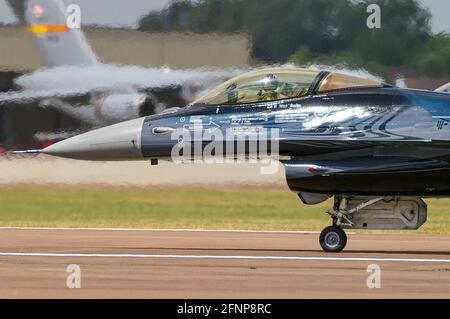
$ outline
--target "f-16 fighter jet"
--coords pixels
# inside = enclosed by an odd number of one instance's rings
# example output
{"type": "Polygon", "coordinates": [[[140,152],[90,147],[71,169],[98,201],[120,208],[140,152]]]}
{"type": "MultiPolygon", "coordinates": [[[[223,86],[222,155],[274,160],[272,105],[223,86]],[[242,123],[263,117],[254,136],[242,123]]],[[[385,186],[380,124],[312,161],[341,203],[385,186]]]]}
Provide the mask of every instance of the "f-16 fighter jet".
{"type": "Polygon", "coordinates": [[[427,220],[427,207],[422,197],[450,197],[450,94],[399,88],[380,82],[332,72],[281,68],[254,71],[232,79],[214,89],[188,106],[98,129],[57,143],[42,150],[28,151],[81,160],[117,161],[122,160],[151,160],[154,165],[158,159],[185,160],[200,158],[236,158],[240,156],[263,158],[276,156],[285,167],[287,183],[305,205],[315,205],[334,196],[334,204],[328,211],[333,223],[320,234],[320,245],[326,252],[339,252],[346,246],[347,238],[343,229],[419,229],[427,220]]]}

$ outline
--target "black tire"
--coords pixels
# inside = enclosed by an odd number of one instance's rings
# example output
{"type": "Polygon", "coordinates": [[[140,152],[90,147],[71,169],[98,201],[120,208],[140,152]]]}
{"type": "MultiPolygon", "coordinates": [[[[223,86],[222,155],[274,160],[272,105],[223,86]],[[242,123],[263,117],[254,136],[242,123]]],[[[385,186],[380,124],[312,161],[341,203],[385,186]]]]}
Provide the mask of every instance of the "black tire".
{"type": "Polygon", "coordinates": [[[322,248],[325,252],[341,252],[345,247],[347,243],[347,238],[346,234],[340,227],[336,226],[329,226],[322,231],[320,235],[319,241],[322,248]]]}

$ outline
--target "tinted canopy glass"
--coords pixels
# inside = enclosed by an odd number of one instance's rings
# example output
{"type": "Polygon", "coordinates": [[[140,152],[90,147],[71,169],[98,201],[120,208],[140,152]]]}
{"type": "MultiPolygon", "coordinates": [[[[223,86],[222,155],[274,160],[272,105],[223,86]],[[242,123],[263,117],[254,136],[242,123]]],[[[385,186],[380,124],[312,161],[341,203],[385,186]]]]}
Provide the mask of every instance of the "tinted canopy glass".
{"type": "Polygon", "coordinates": [[[319,93],[327,92],[337,90],[354,88],[363,87],[379,87],[383,85],[381,82],[374,80],[361,78],[353,76],[336,73],[331,73],[325,77],[322,81],[318,90],[319,93]]]}
{"type": "Polygon", "coordinates": [[[314,81],[320,72],[316,71],[300,69],[266,69],[247,73],[232,79],[222,84],[205,95],[193,103],[194,104],[222,105],[231,104],[244,104],[300,97],[307,95],[314,81]]]}

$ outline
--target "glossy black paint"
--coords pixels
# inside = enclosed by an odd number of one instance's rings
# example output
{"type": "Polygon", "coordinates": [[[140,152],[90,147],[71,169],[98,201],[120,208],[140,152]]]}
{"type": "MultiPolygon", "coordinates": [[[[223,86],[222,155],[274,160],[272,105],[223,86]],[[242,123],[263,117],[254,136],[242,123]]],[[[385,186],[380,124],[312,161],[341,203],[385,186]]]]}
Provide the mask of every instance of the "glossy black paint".
{"type": "MultiPolygon", "coordinates": [[[[178,141],[169,134],[157,136],[151,131],[156,127],[168,127],[179,129],[199,120],[205,130],[211,129],[225,133],[227,129],[260,127],[279,130],[279,136],[271,142],[278,142],[280,155],[292,158],[284,162],[288,183],[292,191],[328,194],[401,195],[428,196],[450,196],[450,95],[441,93],[385,87],[341,90],[324,94],[315,94],[302,98],[244,105],[220,105],[216,106],[194,105],[169,114],[147,117],[144,123],[142,138],[142,150],[145,157],[169,157],[173,147],[178,141]]],[[[202,139],[204,144],[211,140],[202,139]]]]}

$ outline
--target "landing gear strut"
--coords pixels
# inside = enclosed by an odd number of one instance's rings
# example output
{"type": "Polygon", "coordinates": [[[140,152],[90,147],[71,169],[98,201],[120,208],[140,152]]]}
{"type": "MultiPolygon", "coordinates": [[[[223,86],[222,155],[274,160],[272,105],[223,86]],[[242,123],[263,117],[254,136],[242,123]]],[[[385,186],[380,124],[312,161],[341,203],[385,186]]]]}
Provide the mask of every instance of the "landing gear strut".
{"type": "Polygon", "coordinates": [[[415,197],[386,196],[382,197],[368,196],[362,196],[335,195],[333,207],[327,211],[333,220],[333,224],[323,230],[320,236],[320,244],[324,251],[329,252],[339,252],[343,250],[347,242],[347,237],[342,229],[417,229],[426,222],[427,212],[427,207],[421,198],[415,197]]]}
{"type": "Polygon", "coordinates": [[[334,206],[327,212],[333,219],[333,225],[326,228],[321,232],[319,241],[323,250],[327,252],[340,252],[345,248],[347,241],[347,236],[341,227],[353,228],[355,225],[352,221],[353,215],[361,210],[382,200],[382,197],[374,198],[364,201],[352,209],[348,209],[349,198],[345,196],[335,196],[334,206]]]}

